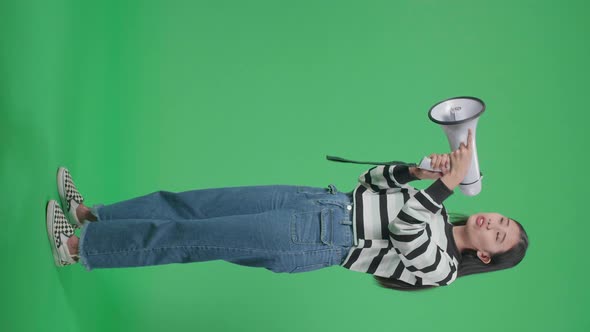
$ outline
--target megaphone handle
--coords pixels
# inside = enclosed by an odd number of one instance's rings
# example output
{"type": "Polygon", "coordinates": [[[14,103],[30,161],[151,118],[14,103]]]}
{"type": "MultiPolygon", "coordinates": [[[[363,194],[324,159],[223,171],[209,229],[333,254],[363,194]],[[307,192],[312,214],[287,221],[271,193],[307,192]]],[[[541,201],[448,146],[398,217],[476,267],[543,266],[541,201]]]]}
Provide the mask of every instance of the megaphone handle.
{"type": "Polygon", "coordinates": [[[423,157],[418,166],[416,167],[423,169],[435,172],[441,172],[442,174],[442,170],[438,168],[432,168],[431,165],[431,158],[427,157],[423,157]]]}

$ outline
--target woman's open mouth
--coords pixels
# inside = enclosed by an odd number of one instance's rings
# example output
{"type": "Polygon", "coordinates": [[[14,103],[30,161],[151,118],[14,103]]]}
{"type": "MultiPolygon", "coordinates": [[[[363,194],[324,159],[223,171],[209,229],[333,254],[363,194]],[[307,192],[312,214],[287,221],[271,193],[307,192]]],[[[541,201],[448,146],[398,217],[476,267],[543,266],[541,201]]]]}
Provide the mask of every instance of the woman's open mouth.
{"type": "Polygon", "coordinates": [[[484,223],[485,219],[483,216],[478,216],[476,220],[476,223],[478,227],[482,227],[484,223]]]}

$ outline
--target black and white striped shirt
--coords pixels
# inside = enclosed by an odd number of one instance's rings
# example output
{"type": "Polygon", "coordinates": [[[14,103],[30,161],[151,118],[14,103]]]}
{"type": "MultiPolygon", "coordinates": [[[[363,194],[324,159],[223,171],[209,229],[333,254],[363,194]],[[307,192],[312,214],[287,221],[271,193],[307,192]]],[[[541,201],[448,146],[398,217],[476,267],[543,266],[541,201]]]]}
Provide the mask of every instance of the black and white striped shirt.
{"type": "Polygon", "coordinates": [[[456,279],[460,256],[452,232],[452,225],[448,221],[448,215],[442,202],[453,193],[439,178],[425,190],[418,190],[405,183],[418,179],[411,175],[407,165],[386,165],[372,167],[359,177],[360,183],[353,192],[354,207],[353,214],[354,244],[341,266],[349,269],[388,278],[398,279],[413,285],[448,285],[456,279]]]}

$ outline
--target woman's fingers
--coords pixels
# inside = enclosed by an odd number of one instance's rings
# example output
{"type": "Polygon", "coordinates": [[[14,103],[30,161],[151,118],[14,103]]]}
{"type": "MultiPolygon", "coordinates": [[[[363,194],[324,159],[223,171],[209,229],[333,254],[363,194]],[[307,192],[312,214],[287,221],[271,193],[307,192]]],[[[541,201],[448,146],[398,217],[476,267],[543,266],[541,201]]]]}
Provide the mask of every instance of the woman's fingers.
{"type": "Polygon", "coordinates": [[[443,171],[444,172],[448,170],[450,165],[449,164],[449,156],[446,154],[444,154],[443,157],[442,165],[443,171]]]}
{"type": "Polygon", "coordinates": [[[467,145],[463,142],[460,143],[459,147],[448,155],[450,167],[449,171],[451,174],[455,174],[458,178],[464,177],[469,168],[469,163],[470,165],[472,154],[472,143],[471,145],[472,138],[472,134],[470,129],[468,133],[467,145]]]}
{"type": "Polygon", "coordinates": [[[435,169],[438,167],[439,159],[440,159],[439,155],[436,155],[432,162],[432,168],[435,169]]]}
{"type": "Polygon", "coordinates": [[[439,155],[439,156],[436,169],[438,169],[443,170],[445,167],[446,159],[446,155],[443,154],[439,155]]]}
{"type": "Polygon", "coordinates": [[[453,153],[457,153],[460,151],[456,150],[458,151],[454,151],[451,153],[443,154],[439,154],[433,153],[429,155],[430,161],[431,159],[430,166],[433,169],[437,169],[442,170],[443,174],[449,171],[450,171],[451,165],[451,156],[453,153]]]}

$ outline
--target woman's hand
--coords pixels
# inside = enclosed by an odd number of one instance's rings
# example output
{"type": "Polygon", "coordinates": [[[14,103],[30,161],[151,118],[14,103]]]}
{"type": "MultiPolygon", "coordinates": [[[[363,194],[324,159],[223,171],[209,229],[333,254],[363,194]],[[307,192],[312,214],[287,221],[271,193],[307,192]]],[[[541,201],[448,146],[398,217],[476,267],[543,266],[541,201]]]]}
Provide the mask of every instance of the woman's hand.
{"type": "Polygon", "coordinates": [[[423,169],[416,167],[411,167],[410,171],[413,175],[419,179],[431,179],[435,180],[442,177],[442,176],[450,171],[450,154],[436,154],[434,153],[428,156],[431,160],[431,168],[436,169],[441,169],[442,173],[423,169]]]}
{"type": "Polygon", "coordinates": [[[468,130],[467,144],[461,143],[458,149],[454,151],[450,155],[450,166],[451,168],[449,172],[443,175],[441,179],[450,190],[454,190],[455,187],[460,184],[467,174],[471,164],[472,154],[473,150],[472,133],[471,129],[468,130]]]}

